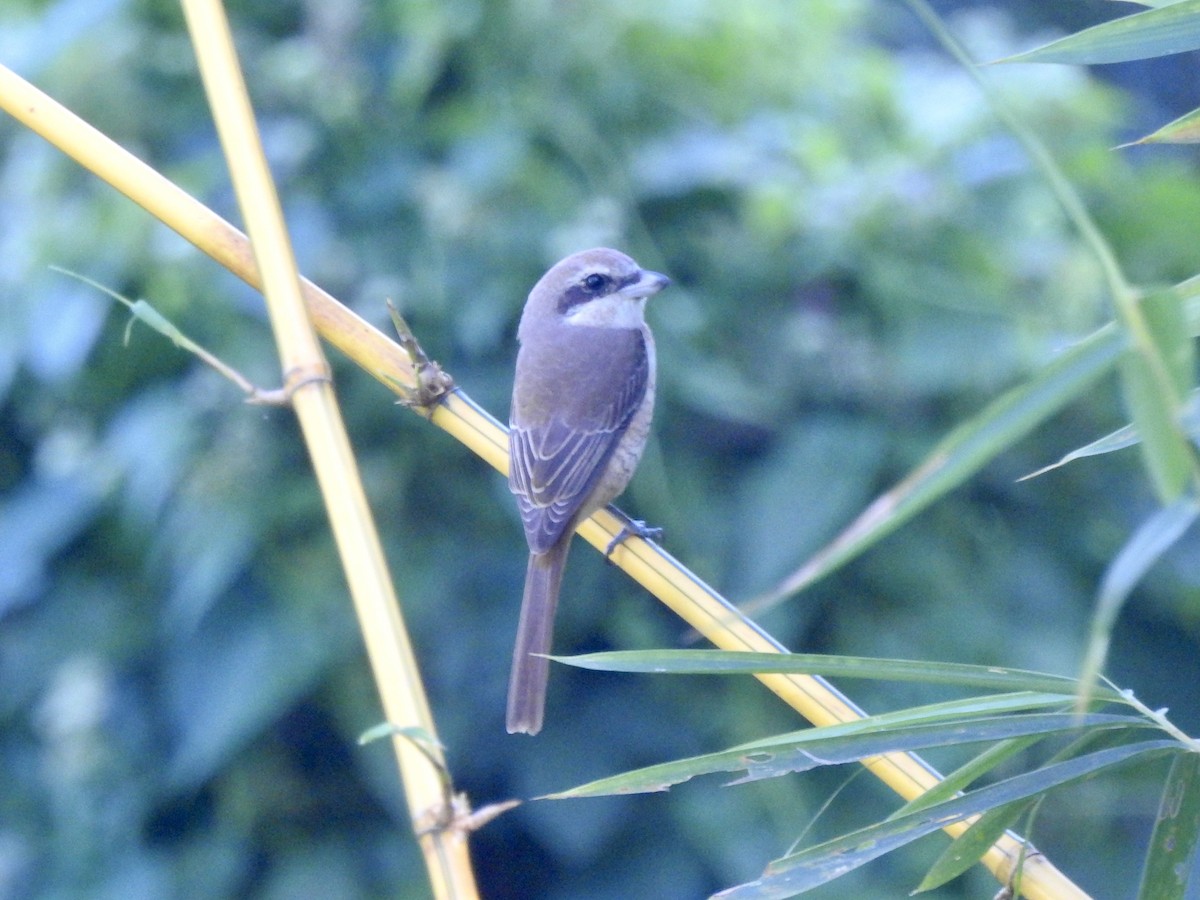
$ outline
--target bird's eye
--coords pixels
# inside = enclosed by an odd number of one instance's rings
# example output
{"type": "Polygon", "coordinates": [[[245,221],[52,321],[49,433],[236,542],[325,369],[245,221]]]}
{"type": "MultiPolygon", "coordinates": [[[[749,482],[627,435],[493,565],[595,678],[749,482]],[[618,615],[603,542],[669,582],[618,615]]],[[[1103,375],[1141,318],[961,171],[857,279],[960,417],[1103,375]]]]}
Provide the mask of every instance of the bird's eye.
{"type": "Polygon", "coordinates": [[[591,293],[598,293],[605,288],[609,280],[606,276],[598,273],[593,273],[586,276],[583,280],[584,287],[591,293]]]}

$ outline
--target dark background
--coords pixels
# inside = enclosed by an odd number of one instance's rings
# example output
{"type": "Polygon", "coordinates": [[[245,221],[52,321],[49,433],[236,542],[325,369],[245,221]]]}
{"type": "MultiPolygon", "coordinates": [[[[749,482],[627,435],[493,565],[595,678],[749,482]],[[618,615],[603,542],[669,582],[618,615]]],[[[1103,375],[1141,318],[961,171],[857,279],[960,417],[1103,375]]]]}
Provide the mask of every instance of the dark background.
{"type": "MultiPolygon", "coordinates": [[[[592,245],[616,245],[675,281],[649,308],[661,365],[655,441],[622,506],[666,528],[666,548],[735,601],[776,584],[919,461],[945,432],[1112,316],[1095,263],[1037,173],[970,83],[900,2],[612,3],[261,0],[231,4],[235,33],[303,272],[381,326],[386,296],[398,300],[422,342],[475,400],[505,419],[519,312],[528,288],[556,258],[592,245]]],[[[382,715],[306,455],[290,412],[244,406],[232,386],[140,324],[100,293],[47,268],[62,265],[154,305],[190,336],[266,387],[279,377],[260,298],[124,198],[7,118],[0,122],[0,897],[424,897],[428,892],[387,746],[354,743],[382,715]]],[[[800,727],[797,717],[750,680],[621,676],[555,669],[544,732],[534,740],[504,734],[504,694],[526,550],[504,480],[337,355],[338,388],[456,782],[477,803],[534,796],[588,779],[800,727]]],[[[1073,675],[1104,566],[1155,506],[1135,450],[1083,461],[1027,483],[1015,479],[1124,423],[1116,381],[1108,380],[897,533],[765,619],[765,627],[795,650],[1009,665],[1073,675]]],[[[791,845],[849,768],[730,788],[708,779],[645,797],[528,804],[488,826],[471,842],[483,893],[490,898],[698,897],[754,876],[791,845]]],[[[1200,103],[1194,57],[1108,67],[1001,66],[986,71],[1065,168],[1135,281],[1168,284],[1196,273],[1200,201],[1194,152],[1175,148],[1112,149],[1200,103]]],[[[163,0],[8,2],[0,12],[0,59],[235,222],[239,219],[177,4],[163,0]]],[[[1107,674],[1191,732],[1200,727],[1196,540],[1184,540],[1137,589],[1119,623],[1107,674]]],[[[1099,779],[1052,796],[1033,836],[1051,858],[1097,898],[1131,896],[1164,771],[1154,768],[1099,779]]],[[[555,647],[563,652],[680,645],[681,623],[580,544],[567,573],[555,647]]],[[[1114,15],[1110,3],[938,3],[977,59],[994,59],[1114,15]]],[[[816,892],[816,897],[905,896],[946,842],[936,836],[816,892]]],[[[898,802],[866,776],[855,780],[818,822],[809,840],[881,818],[898,802]]],[[[909,685],[846,683],[847,692],[872,712],[943,697],[909,685]]],[[[932,895],[990,897],[997,886],[980,870],[932,895]]]]}

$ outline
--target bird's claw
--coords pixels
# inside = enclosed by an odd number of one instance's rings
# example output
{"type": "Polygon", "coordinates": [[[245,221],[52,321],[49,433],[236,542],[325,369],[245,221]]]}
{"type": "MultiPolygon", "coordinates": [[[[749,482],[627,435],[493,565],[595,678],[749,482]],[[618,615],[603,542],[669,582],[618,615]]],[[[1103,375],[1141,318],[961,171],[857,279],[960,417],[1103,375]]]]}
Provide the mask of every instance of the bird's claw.
{"type": "Polygon", "coordinates": [[[629,537],[634,536],[647,540],[659,540],[663,534],[663,528],[648,526],[643,520],[639,520],[626,518],[625,523],[620,531],[609,543],[605,551],[605,559],[610,558],[614,550],[629,537]]]}

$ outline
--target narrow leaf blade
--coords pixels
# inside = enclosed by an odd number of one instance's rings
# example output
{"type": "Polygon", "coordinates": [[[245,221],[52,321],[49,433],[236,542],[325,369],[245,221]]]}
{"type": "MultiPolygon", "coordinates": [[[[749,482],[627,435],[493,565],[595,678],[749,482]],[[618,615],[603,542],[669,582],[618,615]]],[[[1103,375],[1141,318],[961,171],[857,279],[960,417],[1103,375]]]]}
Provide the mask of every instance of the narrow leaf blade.
{"type": "Polygon", "coordinates": [[[737,783],[806,771],[821,766],[843,764],[891,752],[905,752],[932,747],[1010,740],[1023,737],[1086,729],[1143,728],[1148,724],[1138,717],[1106,714],[1038,713],[940,721],[905,723],[863,720],[850,727],[838,725],[795,732],[712,753],[645,767],[584,784],[541,799],[561,799],[661,791],[704,774],[744,772],[737,783]]]}
{"type": "Polygon", "coordinates": [[[1002,764],[1044,739],[1048,735],[1029,735],[1024,737],[1003,741],[988,747],[974,758],[947,775],[935,786],[907,803],[891,816],[903,815],[923,809],[944,801],[965,790],[976,781],[1002,764]]]}
{"type": "MultiPolygon", "coordinates": [[[[1076,678],[1009,668],[954,663],[807,654],[761,653],[713,650],[653,650],[649,651],[611,651],[567,657],[552,657],[557,661],[586,669],[664,674],[730,674],[785,673],[950,685],[994,690],[1074,693],[1078,686],[1076,678]]],[[[1104,699],[1120,701],[1120,693],[1109,690],[1102,695],[1104,699]]]]}
{"type": "Polygon", "coordinates": [[[1132,425],[1127,425],[1109,434],[1066,454],[1055,462],[1022,477],[1018,481],[1030,480],[1074,461],[1091,456],[1107,454],[1136,445],[1140,440],[1136,430],[1132,425]]]}
{"type": "MultiPolygon", "coordinates": [[[[1018,481],[1030,480],[1072,462],[1083,458],[1115,452],[1138,444],[1141,439],[1135,426],[1127,425],[1092,442],[1066,454],[1056,461],[1042,468],[1021,477],[1018,481]]],[[[1193,389],[1181,408],[1179,417],[1182,428],[1189,439],[1195,443],[1200,443],[1200,390],[1193,389]]]]}
{"type": "Polygon", "coordinates": [[[1188,529],[1200,515],[1200,502],[1195,498],[1187,497],[1159,510],[1138,529],[1109,565],[1101,584],[1079,681],[1081,689],[1078,707],[1083,709],[1091,695],[1090,687],[1098,678],[1104,664],[1116,619],[1129,594],[1148,570],[1188,529]]]}
{"type": "Polygon", "coordinates": [[[1034,801],[1022,800],[1006,804],[987,811],[947,847],[928,871],[915,891],[923,892],[942,886],[974,865],[1016,821],[1034,801]]]}
{"type": "Polygon", "coordinates": [[[1140,355],[1130,354],[1121,363],[1122,386],[1127,406],[1142,439],[1139,444],[1143,460],[1156,494],[1161,502],[1170,503],[1182,493],[1190,473],[1191,465],[1191,452],[1179,428],[1169,399],[1162,396],[1151,370],[1153,364],[1140,355]]]}
{"type": "Polygon", "coordinates": [[[922,463],[894,487],[876,499],[846,529],[768,594],[745,605],[746,614],[759,614],[839,568],[977,472],[993,458],[1082,393],[1101,376],[1109,371],[1129,344],[1125,333],[1111,324],[1093,333],[1044,367],[1031,380],[1004,393],[973,418],[961,424],[937,444],[922,463]]]}
{"type": "Polygon", "coordinates": [[[1168,503],[1179,497],[1194,469],[1194,456],[1180,420],[1183,402],[1194,380],[1194,343],[1187,331],[1182,302],[1174,292],[1162,291],[1145,297],[1139,305],[1146,327],[1148,342],[1140,342],[1135,352],[1126,356],[1121,363],[1122,386],[1132,419],[1140,437],[1143,457],[1161,502],[1168,503]]]}
{"type": "Polygon", "coordinates": [[[1163,791],[1160,807],[1147,855],[1138,896],[1140,900],[1181,900],[1185,895],[1197,845],[1200,840],[1200,753],[1184,753],[1174,760],[1163,791]]]}
{"type": "Polygon", "coordinates": [[[1170,55],[1200,48],[1200,0],[1184,0],[1170,5],[1145,11],[1097,25],[1026,52],[1006,58],[1001,62],[1024,62],[1086,64],[1103,64],[1170,55]]]}
{"type": "Polygon", "coordinates": [[[773,861],[758,880],[719,892],[714,897],[723,900],[746,900],[768,897],[777,898],[790,897],[828,882],[925,835],[980,812],[1039,795],[1050,789],[1087,778],[1112,767],[1178,750],[1179,744],[1168,740],[1156,740],[1102,750],[1013,777],[911,815],[879,823],[773,861]]]}
{"type": "Polygon", "coordinates": [[[1194,143],[1200,142],[1200,109],[1196,109],[1168,123],[1150,134],[1121,146],[1129,146],[1153,143],[1169,143],[1173,144],[1194,143]]]}

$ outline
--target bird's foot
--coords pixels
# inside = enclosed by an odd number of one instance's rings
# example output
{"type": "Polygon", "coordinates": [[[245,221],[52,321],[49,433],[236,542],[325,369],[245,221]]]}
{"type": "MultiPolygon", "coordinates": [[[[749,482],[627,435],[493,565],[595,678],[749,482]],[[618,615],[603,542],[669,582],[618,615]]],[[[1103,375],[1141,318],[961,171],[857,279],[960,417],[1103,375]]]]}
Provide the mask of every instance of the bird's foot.
{"type": "Polygon", "coordinates": [[[605,559],[610,558],[614,550],[629,537],[634,536],[647,540],[660,540],[664,532],[661,527],[648,526],[645,521],[633,519],[618,510],[613,511],[624,520],[623,528],[609,543],[605,551],[605,559]]]}

